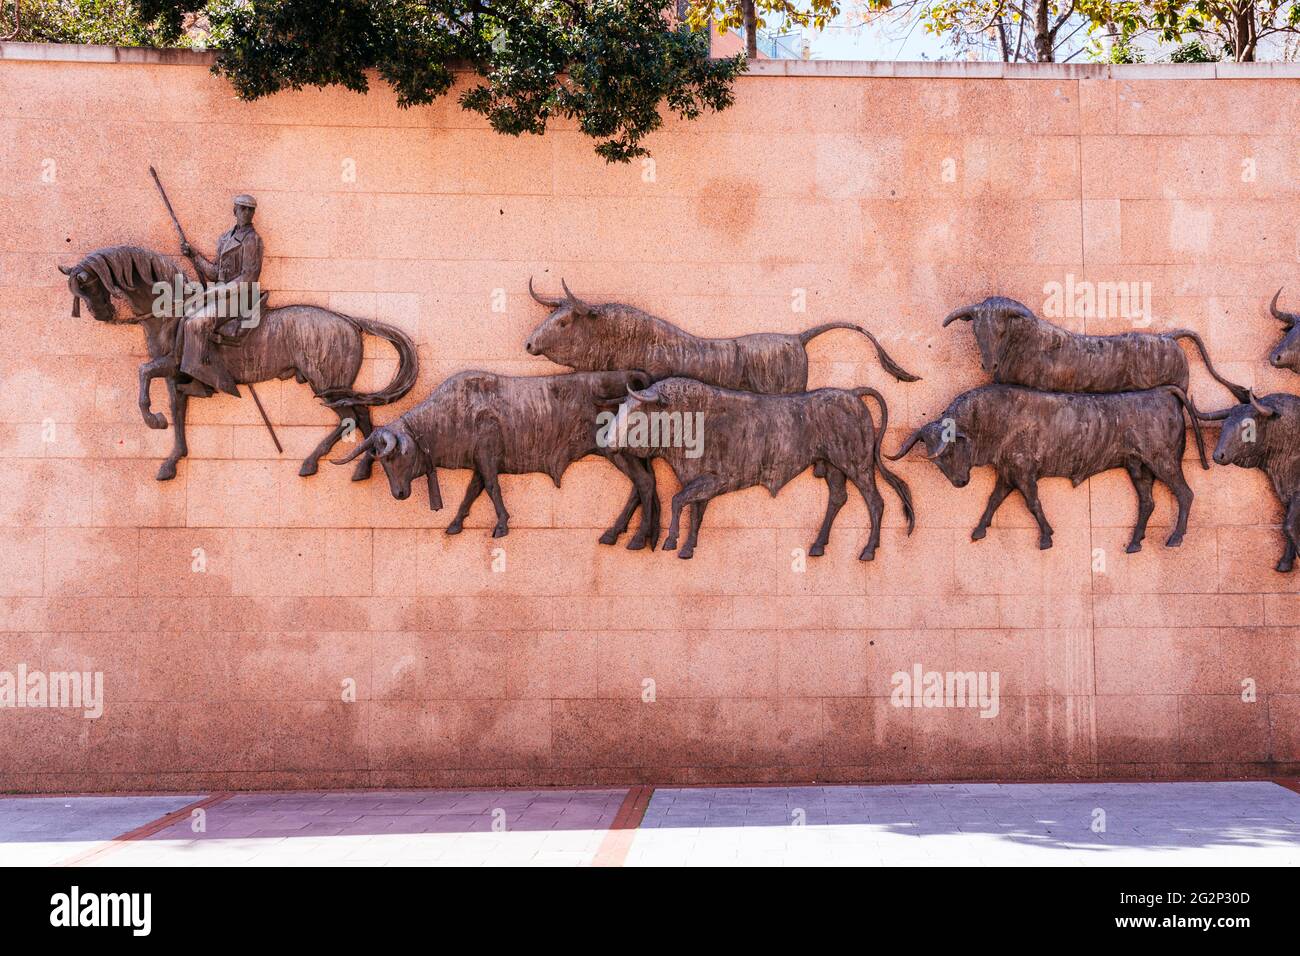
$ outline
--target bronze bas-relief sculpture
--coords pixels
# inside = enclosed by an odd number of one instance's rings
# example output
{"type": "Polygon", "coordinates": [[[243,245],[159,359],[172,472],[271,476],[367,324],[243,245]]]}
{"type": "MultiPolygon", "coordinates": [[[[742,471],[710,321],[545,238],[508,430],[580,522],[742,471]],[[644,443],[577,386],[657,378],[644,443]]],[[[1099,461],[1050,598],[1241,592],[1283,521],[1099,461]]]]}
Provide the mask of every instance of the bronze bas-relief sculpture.
{"type": "MultiPolygon", "coordinates": [[[[530,278],[528,290],[535,300],[553,311],[529,336],[524,347],[529,354],[541,355],[558,364],[581,370],[641,369],[655,381],[670,377],[689,378],[722,388],[765,394],[804,393],[808,378],[807,342],[825,333],[839,329],[856,331],[871,342],[883,367],[897,380],[911,382],[920,380],[895,362],[871,332],[851,322],[830,322],[795,334],[760,333],[731,338],[702,338],[689,333],[667,321],[620,302],[594,305],[577,298],[562,281],[563,298],[547,298],[536,293],[530,278]]],[[[815,477],[826,477],[832,496],[843,493],[845,475],[827,474],[827,464],[819,461],[813,464],[815,477]]],[[[630,515],[638,505],[634,495],[628,498],[624,511],[630,515]]]]}
{"type": "Polygon", "coordinates": [[[1277,305],[1282,289],[1278,289],[1270,304],[1270,313],[1283,324],[1284,332],[1282,341],[1270,351],[1269,362],[1274,367],[1300,373],[1300,315],[1279,310],[1277,305]]]}
{"type": "Polygon", "coordinates": [[[878,454],[889,416],[883,395],[871,388],[843,389],[825,388],[799,394],[767,395],[721,388],[687,378],[670,377],[641,390],[632,390],[619,408],[617,421],[622,425],[634,414],[700,415],[706,438],[698,455],[668,444],[627,449],[639,458],[662,458],[668,463],[683,487],[672,499],[672,515],[665,550],[677,549],[681,508],[692,505],[689,532],[677,556],[692,558],[707,503],[718,495],[758,485],[766,487],[773,496],[794,477],[817,462],[826,462],[831,494],[824,520],[810,554],[822,554],[835,516],[846,500],[845,477],[853,482],[866,501],[871,518],[871,533],[859,559],[872,560],[879,544],[883,502],[875,481],[876,468],[900,497],[910,533],[915,523],[910,491],[904,481],[886,469],[878,454]],[[881,405],[881,425],[877,431],[861,398],[869,395],[881,405]]]}
{"type": "MultiPolygon", "coordinates": [[[[416,382],[418,360],[414,343],[403,331],[389,325],[307,305],[291,305],[263,311],[257,326],[243,330],[237,344],[211,343],[216,357],[237,384],[251,384],[274,379],[296,378],[334,405],[341,421],[303,462],[299,475],[314,474],[320,458],[345,434],[349,420],[365,435],[371,432],[370,406],[387,404],[402,398],[416,382]],[[390,342],[398,353],[398,368],[390,384],[376,392],[359,392],[352,388],[362,360],[362,334],[371,334],[390,342]]],[[[115,246],[93,251],[71,268],[59,267],[68,278],[75,316],[84,301],[97,321],[139,324],[144,332],[150,361],[140,367],[138,400],[142,416],[149,428],[167,428],[167,419],[151,410],[149,389],[152,378],[166,378],[175,437],[173,451],[159,469],[158,480],[174,478],[177,461],[186,455],[185,422],[188,394],[181,389],[179,326],[184,317],[156,313],[154,284],[193,281],[173,259],[152,250],[133,246],[115,246]],[[124,299],[132,315],[119,321],[112,299],[124,299]]],[[[369,477],[372,462],[369,456],[359,462],[353,477],[357,480],[369,477]]],[[[210,389],[201,389],[199,395],[210,394],[210,389]]]]}
{"type": "Polygon", "coordinates": [[[1177,340],[1187,337],[1196,345],[1209,373],[1239,401],[1246,401],[1246,389],[1221,377],[1212,364],[1202,340],[1194,331],[1181,329],[1158,333],[1132,332],[1113,335],[1085,335],[1067,331],[1041,319],[1020,302],[997,295],[951,312],[942,322],[945,327],[958,320],[972,322],[982,367],[995,383],[1020,385],[1045,391],[1099,393],[1138,391],[1168,385],[1187,391],[1189,379],[1188,360],[1177,340]]]}
{"type": "Polygon", "coordinates": [[[1292,572],[1300,546],[1300,397],[1283,393],[1276,393],[1261,397],[1250,396],[1250,401],[1223,410],[1201,414],[1201,420],[1222,422],[1222,428],[1213,456],[1217,464],[1260,469],[1266,474],[1283,509],[1282,529],[1285,545],[1283,554],[1275,567],[1278,572],[1292,572]]]}
{"type": "Polygon", "coordinates": [[[640,369],[656,380],[674,376],[686,377],[723,388],[769,394],[799,393],[806,390],[808,374],[807,342],[827,332],[838,329],[855,330],[871,342],[883,367],[899,381],[913,382],[919,380],[896,363],[870,332],[851,322],[826,323],[796,334],[760,333],[731,338],[702,338],[691,334],[666,321],[632,307],[617,303],[591,305],[577,298],[563,285],[565,298],[547,298],[535,293],[530,279],[529,290],[534,299],[554,311],[529,336],[524,347],[529,354],[544,356],[557,364],[584,371],[640,369]]]}
{"type": "Polygon", "coordinates": [[[917,443],[956,488],[968,484],[971,468],[990,464],[996,472],[996,483],[971,538],[982,539],[995,512],[1012,490],[1019,490],[1040,529],[1039,548],[1051,548],[1053,532],[1039,501],[1037,483],[1041,477],[1066,477],[1076,486],[1091,476],[1117,467],[1127,470],[1138,496],[1138,515],[1127,552],[1139,551],[1154,503],[1151,491],[1154,478],[1170,487],[1178,502],[1177,523],[1166,544],[1171,547],[1182,544],[1193,494],[1181,470],[1186,438],[1184,410],[1189,414],[1203,467],[1209,468],[1195,411],[1184,391],[1171,385],[1143,391],[1103,394],[1046,392],[1011,385],[987,385],[957,395],[938,419],[923,426],[908,438],[891,460],[903,458],[917,443]]]}
{"type": "MultiPolygon", "coordinates": [[[[642,461],[615,448],[598,445],[597,405],[626,395],[629,388],[649,383],[646,374],[635,371],[573,373],[532,377],[514,377],[479,371],[464,371],[442,382],[427,399],[395,420],[380,427],[338,464],[345,463],[362,454],[373,454],[385,469],[393,497],[401,500],[410,496],[412,480],[426,476],[432,510],[439,510],[442,504],[436,474],[438,468],[474,470],[466,495],[446,532],[458,534],[474,500],[485,489],[495,508],[497,520],[492,537],[507,535],[509,518],[497,479],[500,474],[545,473],[557,486],[568,465],[588,455],[600,455],[611,461],[631,482],[643,517],[627,549],[654,548],[658,538],[658,511],[653,471],[642,461]]],[[[632,512],[627,508],[600,540],[610,545],[625,531],[632,512]]]]}

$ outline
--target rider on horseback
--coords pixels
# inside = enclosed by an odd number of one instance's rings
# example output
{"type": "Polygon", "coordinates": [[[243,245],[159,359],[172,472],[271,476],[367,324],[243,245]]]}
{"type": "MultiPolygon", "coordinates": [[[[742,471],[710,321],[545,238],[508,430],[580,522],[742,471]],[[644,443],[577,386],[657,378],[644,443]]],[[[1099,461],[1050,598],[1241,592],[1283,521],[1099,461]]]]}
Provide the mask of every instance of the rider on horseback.
{"type": "Polygon", "coordinates": [[[181,251],[192,263],[208,287],[187,309],[182,325],[180,370],[196,381],[178,386],[189,394],[207,394],[205,386],[239,396],[237,384],[213,347],[218,342],[225,343],[256,323],[261,306],[258,284],[263,258],[263,243],[252,224],[257,201],[251,196],[243,193],[233,199],[236,224],[219,238],[215,261],[209,260],[183,240],[181,251]]]}

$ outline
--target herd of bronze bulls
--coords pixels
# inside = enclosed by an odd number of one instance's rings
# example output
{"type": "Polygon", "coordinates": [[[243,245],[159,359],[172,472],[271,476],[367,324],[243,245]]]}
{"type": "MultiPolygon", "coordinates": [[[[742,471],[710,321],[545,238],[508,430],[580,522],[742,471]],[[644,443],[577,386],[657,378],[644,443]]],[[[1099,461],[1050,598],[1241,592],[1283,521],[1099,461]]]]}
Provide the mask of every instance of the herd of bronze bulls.
{"type": "MultiPolygon", "coordinates": [[[[630,497],[600,543],[613,544],[642,512],[628,549],[656,548],[661,529],[652,458],[662,458],[679,480],[664,547],[691,558],[708,503],[720,494],[760,485],[773,494],[808,467],[828,485],[827,512],[808,554],[821,556],[850,481],[866,501],[872,528],[859,558],[871,561],[879,545],[884,502],[876,483],[877,470],[900,499],[910,533],[916,522],[908,485],[885,466],[918,447],[956,488],[968,483],[972,467],[991,466],[997,480],[971,539],[982,539],[998,506],[1017,490],[1038,524],[1040,548],[1050,548],[1053,533],[1038,496],[1038,479],[1065,476],[1076,486],[1101,471],[1124,468],[1139,499],[1137,519],[1127,551],[1139,551],[1154,504],[1151,490],[1157,478],[1171,489],[1179,510],[1167,547],[1182,543],[1193,496],[1182,471],[1187,419],[1207,470],[1200,422],[1222,422],[1214,461],[1265,470],[1283,507],[1285,548],[1276,570],[1291,572],[1300,546],[1300,397],[1281,393],[1260,397],[1218,375],[1200,338],[1192,330],[1084,336],[1053,326],[1013,299],[993,297],[951,313],[942,323],[970,322],[989,384],[962,393],[936,418],[910,435],[895,455],[881,455],[889,413],[883,395],[870,387],[807,389],[809,340],[832,330],[854,330],[869,339],[882,366],[898,381],[915,381],[866,329],[850,322],[832,322],[797,333],[702,339],[626,304],[587,304],[562,284],[562,296],[545,297],[528,289],[551,313],[528,337],[525,349],[574,371],[564,374],[522,378],[468,370],[443,381],[425,401],[385,425],[372,427],[369,408],[400,400],[416,383],[415,344],[400,329],[313,306],[292,305],[265,311],[259,324],[236,342],[213,339],[214,348],[239,385],[296,377],[338,413],[340,422],[305,460],[299,474],[312,475],[319,461],[354,425],[363,438],[339,464],[359,459],[353,480],[369,477],[373,460],[382,463],[394,498],[407,499],[414,479],[426,477],[431,508],[442,508],[437,469],[470,469],[473,477],[447,533],[458,534],[475,499],[486,490],[497,514],[493,537],[507,534],[509,517],[498,480],[502,474],[544,473],[558,485],[569,464],[593,453],[607,459],[631,481],[630,497]],[[398,369],[390,385],[373,393],[354,390],[365,333],[385,338],[398,351],[398,369]],[[1232,393],[1237,405],[1202,414],[1188,397],[1189,362],[1178,340],[1194,343],[1211,376],[1232,393]],[[637,416],[657,415],[678,426],[701,415],[706,434],[695,448],[678,441],[627,441],[627,425],[637,416]],[[679,548],[681,512],[691,505],[689,524],[679,548]],[[879,426],[873,421],[864,396],[880,404],[879,426]]],[[[155,376],[167,379],[175,446],[157,476],[169,480],[187,451],[185,440],[186,383],[176,368],[181,317],[153,314],[153,287],[186,275],[173,259],[148,249],[120,246],[98,250],[65,271],[77,313],[83,301],[99,321],[140,323],[151,359],[140,368],[140,410],[150,428],[166,427],[166,420],[150,408],[149,385],[155,376]],[[119,319],[114,298],[125,299],[133,315],[119,319]]],[[[1269,308],[1287,332],[1268,358],[1273,366],[1300,372],[1300,316],[1278,310],[1276,295],[1269,308]]]]}

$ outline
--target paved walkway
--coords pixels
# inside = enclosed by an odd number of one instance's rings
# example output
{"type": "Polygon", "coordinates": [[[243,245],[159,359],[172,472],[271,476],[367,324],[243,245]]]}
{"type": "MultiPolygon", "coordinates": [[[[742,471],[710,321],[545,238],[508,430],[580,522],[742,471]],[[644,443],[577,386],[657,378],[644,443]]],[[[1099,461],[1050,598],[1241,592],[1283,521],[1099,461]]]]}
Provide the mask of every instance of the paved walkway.
{"type": "Polygon", "coordinates": [[[0,864],[7,865],[615,865],[1020,864],[1047,865],[1300,865],[1300,794],[1270,781],[1225,783],[1023,784],[558,790],[305,792],[83,797],[0,797],[0,864]]]}

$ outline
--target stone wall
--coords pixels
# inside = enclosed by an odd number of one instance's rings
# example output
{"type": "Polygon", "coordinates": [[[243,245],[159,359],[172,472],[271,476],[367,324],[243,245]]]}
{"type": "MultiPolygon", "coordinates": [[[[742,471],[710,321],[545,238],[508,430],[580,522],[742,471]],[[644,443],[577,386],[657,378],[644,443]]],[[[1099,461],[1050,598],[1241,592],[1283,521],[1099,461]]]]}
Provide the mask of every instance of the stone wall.
{"type": "MultiPolygon", "coordinates": [[[[805,474],[772,500],[761,488],[714,502],[693,561],[596,544],[627,491],[622,477],[596,458],[574,465],[558,490],[543,475],[503,479],[513,531],[494,541],[485,498],[455,539],[423,500],[393,501],[381,476],[355,485],[344,467],[299,479],[297,466],[334,418],[294,382],[258,387],[287,450],[277,455],[250,399],[212,398],[191,405],[190,456],[171,483],[152,478],[172,434],[145,429],[135,405],[135,371],[145,352],[139,331],[69,317],[69,294],[56,268],[106,244],[133,242],[175,252],[175,238],[146,170],[156,164],[192,240],[210,255],[236,192],[255,193],[273,303],[311,302],[400,325],[419,341],[421,383],[383,422],[464,367],[528,375],[555,370],[521,345],[546,312],[527,297],[527,282],[635,304],[704,335],[797,330],[840,318],[865,323],[922,382],[894,383],[859,336],[832,332],[811,344],[811,385],[875,384],[890,400],[889,448],[982,377],[969,327],[938,327],[948,309],[999,292],[1044,310],[1049,284],[1125,282],[1149,291],[1150,328],[1196,328],[1225,376],[1269,392],[1298,384],[1264,360],[1279,331],[1265,304],[1280,285],[1300,304],[1300,74],[1286,67],[1010,68],[994,65],[766,63],[738,83],[735,108],[690,124],[671,122],[650,143],[654,163],[606,166],[572,127],[518,140],[498,136],[450,100],[404,112],[381,83],[366,97],[331,88],[240,104],[200,56],[8,45],[0,62],[0,396],[0,671],[102,671],[106,703],[98,720],[67,709],[0,708],[0,788],[20,791],[718,781],[1214,777],[1293,775],[1300,766],[1299,580],[1272,570],[1281,548],[1277,508],[1262,474],[1186,463],[1197,496],[1185,545],[1163,548],[1174,504],[1162,487],[1145,550],[1124,554],[1136,502],[1125,474],[1042,485],[1056,547],[1041,553],[1022,501],[1009,499],[984,542],[968,540],[992,482],[986,472],[956,491],[923,459],[899,463],[918,500],[919,527],[909,538],[888,488],[883,546],[874,564],[859,564],[867,513],[856,497],[841,513],[827,555],[798,567],[822,514],[826,486],[805,474]],[[922,670],[998,672],[999,713],[891,706],[892,674],[922,670]]],[[[1141,314],[1102,318],[1067,311],[1055,320],[1081,331],[1123,331],[1141,314]]],[[[394,366],[388,347],[370,342],[362,382],[385,382],[394,366]]],[[[1228,402],[1194,357],[1192,393],[1204,409],[1228,402]]],[[[468,474],[444,473],[443,496],[454,508],[468,474]]]]}

